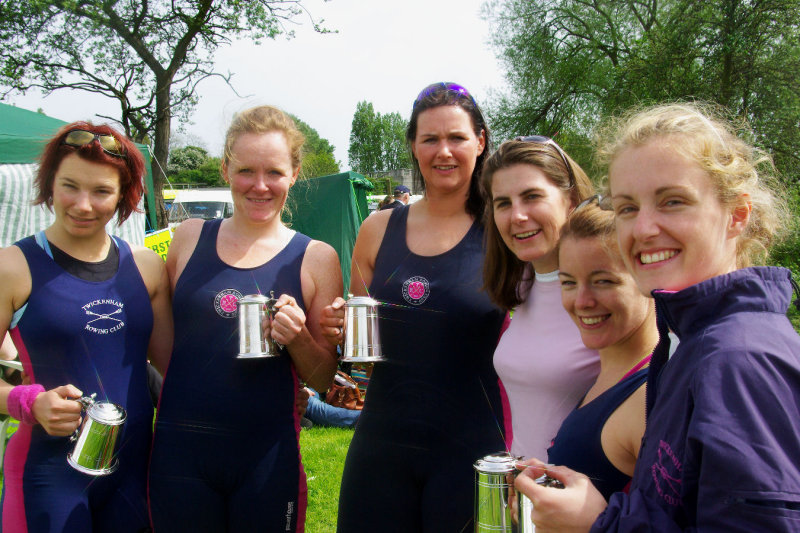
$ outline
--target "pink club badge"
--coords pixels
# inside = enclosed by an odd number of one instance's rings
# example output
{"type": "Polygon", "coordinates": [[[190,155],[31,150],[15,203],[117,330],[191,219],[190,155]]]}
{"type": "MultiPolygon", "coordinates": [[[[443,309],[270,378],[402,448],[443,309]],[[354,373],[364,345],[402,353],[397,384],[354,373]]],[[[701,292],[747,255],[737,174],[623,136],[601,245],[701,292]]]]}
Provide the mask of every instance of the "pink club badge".
{"type": "Polygon", "coordinates": [[[409,304],[418,305],[424,303],[430,294],[430,288],[429,281],[425,278],[421,276],[414,276],[405,281],[403,285],[403,297],[409,304]]]}
{"type": "Polygon", "coordinates": [[[237,316],[238,306],[238,301],[242,298],[242,294],[238,291],[234,289],[226,289],[217,293],[214,302],[214,306],[217,313],[224,318],[233,318],[237,316]]]}

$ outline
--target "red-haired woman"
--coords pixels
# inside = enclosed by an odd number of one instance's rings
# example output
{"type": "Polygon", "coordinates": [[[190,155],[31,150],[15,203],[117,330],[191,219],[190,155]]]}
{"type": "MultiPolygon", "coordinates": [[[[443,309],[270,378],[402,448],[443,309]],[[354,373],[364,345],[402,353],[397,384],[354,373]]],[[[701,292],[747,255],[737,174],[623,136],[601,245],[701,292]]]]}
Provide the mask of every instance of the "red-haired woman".
{"type": "Polygon", "coordinates": [[[46,205],[55,215],[55,221],[46,229],[0,251],[0,337],[9,330],[30,383],[14,387],[0,381],[0,410],[22,421],[5,454],[2,531],[139,531],[148,526],[146,503],[146,476],[153,410],[147,387],[146,362],[149,357],[158,370],[165,370],[172,342],[168,284],[164,262],[148,248],[134,247],[106,233],[106,225],[115,215],[121,224],[136,208],[143,194],[144,159],[132,143],[109,126],[78,122],[64,126],[44,148],[35,185],[38,195],[34,203],[46,205]],[[77,429],[81,420],[81,404],[74,400],[91,394],[125,408],[128,416],[118,438],[118,468],[107,476],[93,477],[69,467],[66,458],[73,445],[67,437],[77,429]]]}

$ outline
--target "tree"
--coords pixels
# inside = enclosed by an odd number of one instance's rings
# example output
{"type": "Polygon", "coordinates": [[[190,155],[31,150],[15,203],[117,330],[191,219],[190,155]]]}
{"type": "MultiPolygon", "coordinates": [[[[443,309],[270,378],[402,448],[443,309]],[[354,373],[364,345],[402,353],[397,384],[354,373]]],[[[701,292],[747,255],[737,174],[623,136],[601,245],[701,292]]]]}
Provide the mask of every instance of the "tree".
{"type": "Polygon", "coordinates": [[[167,167],[167,176],[171,183],[192,184],[208,187],[223,187],[227,186],[220,174],[221,159],[209,156],[206,150],[200,147],[190,145],[184,147],[173,149],[170,153],[169,161],[167,167]]]}
{"type": "Polygon", "coordinates": [[[335,149],[327,139],[322,138],[316,130],[295,116],[290,115],[295,122],[298,128],[304,135],[306,139],[301,171],[303,178],[310,178],[339,173],[340,170],[338,161],[336,161],[334,153],[335,149]]]}
{"type": "MultiPolygon", "coordinates": [[[[800,41],[798,35],[800,4],[797,0],[714,0],[706,2],[687,0],[592,0],[498,0],[486,5],[484,11],[492,21],[493,42],[505,66],[510,93],[499,96],[488,112],[499,138],[507,138],[523,133],[556,134],[569,151],[579,153],[598,118],[635,104],[668,100],[697,98],[721,104],[753,125],[758,143],[774,152],[780,169],[797,179],[798,147],[800,140],[800,98],[795,73],[800,71],[800,41]]],[[[585,165],[589,159],[576,158],[585,165]]]]}
{"type": "Polygon", "coordinates": [[[377,172],[411,168],[411,163],[405,142],[405,131],[408,123],[396,112],[383,115],[375,112],[372,103],[366,101],[358,102],[351,126],[350,145],[348,152],[351,168],[361,174],[370,175],[377,172]]]}
{"type": "Polygon", "coordinates": [[[407,121],[403,119],[399,113],[395,112],[380,116],[379,120],[381,127],[381,144],[382,166],[384,171],[402,169],[410,169],[412,165],[408,148],[406,147],[405,135],[407,127],[407,121]]]}
{"type": "MultiPolygon", "coordinates": [[[[507,138],[523,133],[558,134],[558,141],[584,166],[591,161],[588,135],[598,118],[635,104],[682,99],[699,99],[723,105],[733,118],[745,120],[756,135],[751,141],[771,152],[786,187],[786,198],[793,212],[800,210],[800,92],[796,78],[800,68],[800,0],[710,0],[702,3],[691,0],[535,0],[494,0],[484,6],[484,13],[493,21],[493,42],[505,67],[510,94],[498,96],[488,113],[499,138],[507,138]]],[[[800,225],[792,220],[786,240],[772,250],[771,261],[800,273],[800,225]]]]}
{"type": "Polygon", "coordinates": [[[627,8],[629,2],[603,1],[557,0],[547,1],[505,0],[484,7],[492,22],[493,43],[504,66],[511,94],[499,96],[489,112],[498,138],[507,138],[517,135],[534,133],[553,136],[568,127],[578,133],[587,133],[587,129],[598,117],[601,110],[597,104],[612,84],[614,68],[627,58],[632,45],[652,23],[654,9],[647,2],[637,3],[640,8],[635,12],[627,8]]]}
{"type": "Polygon", "coordinates": [[[350,167],[361,174],[371,174],[380,169],[381,143],[381,132],[377,116],[371,102],[363,101],[358,103],[352,120],[350,138],[350,146],[348,152],[350,167]]]}
{"type": "MultiPolygon", "coordinates": [[[[306,12],[300,0],[178,0],[166,2],[103,0],[4,0],[0,5],[0,83],[12,90],[23,91],[36,87],[47,93],[62,88],[72,88],[98,93],[117,100],[120,105],[120,123],[128,136],[140,143],[152,138],[154,155],[160,166],[155,168],[154,183],[159,225],[163,226],[166,220],[161,193],[164,177],[160,168],[167,168],[171,119],[186,120],[197,100],[196,86],[209,76],[220,76],[228,83],[232,75],[216,72],[212,58],[216,49],[237,37],[248,37],[257,41],[282,34],[291,35],[283,25],[294,22],[306,12]]],[[[327,31],[311,18],[314,31],[327,31]]]]}
{"type": "Polygon", "coordinates": [[[309,152],[304,155],[301,170],[301,177],[305,179],[340,173],[340,167],[333,154],[328,152],[309,152]]]}
{"type": "Polygon", "coordinates": [[[200,147],[190,145],[184,147],[173,149],[170,153],[169,160],[167,166],[167,176],[172,177],[183,170],[192,170],[196,169],[206,161],[209,157],[208,152],[204,149],[200,147]]]}

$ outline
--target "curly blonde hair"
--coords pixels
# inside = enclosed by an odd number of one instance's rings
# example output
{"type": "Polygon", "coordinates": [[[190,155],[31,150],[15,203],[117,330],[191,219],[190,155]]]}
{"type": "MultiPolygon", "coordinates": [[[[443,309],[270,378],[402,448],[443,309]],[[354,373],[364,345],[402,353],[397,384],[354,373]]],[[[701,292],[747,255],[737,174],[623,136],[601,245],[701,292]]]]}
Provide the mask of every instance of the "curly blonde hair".
{"type": "Polygon", "coordinates": [[[743,123],[735,125],[724,118],[721,110],[709,104],[689,103],[670,103],[644,108],[635,108],[620,116],[609,120],[595,132],[596,158],[598,165],[606,170],[605,182],[608,183],[607,171],[617,156],[626,148],[642,146],[657,138],[700,166],[712,180],[721,204],[726,207],[733,207],[743,195],[748,195],[751,206],[750,219],[746,228],[737,241],[737,268],[765,263],[770,248],[776,241],[787,220],[788,212],[770,155],[746,142],[743,137],[752,135],[743,123]]]}

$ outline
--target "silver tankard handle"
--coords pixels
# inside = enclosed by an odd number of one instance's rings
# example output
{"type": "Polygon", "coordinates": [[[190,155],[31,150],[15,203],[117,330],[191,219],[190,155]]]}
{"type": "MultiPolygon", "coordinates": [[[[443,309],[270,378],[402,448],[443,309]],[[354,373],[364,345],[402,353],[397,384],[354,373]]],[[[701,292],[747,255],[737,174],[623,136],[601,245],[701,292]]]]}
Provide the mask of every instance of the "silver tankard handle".
{"type": "MultiPolygon", "coordinates": [[[[87,410],[95,403],[96,393],[92,393],[89,397],[82,397],[74,401],[78,402],[82,407],[82,416],[84,416],[87,410]]],[[[79,426],[73,433],[70,438],[70,441],[73,442],[77,440],[79,436],[80,432],[80,423],[79,426]]]]}
{"type": "MultiPolygon", "coordinates": [[[[271,290],[269,298],[265,305],[268,311],[268,317],[272,318],[277,311],[275,305],[279,299],[274,297],[274,291],[271,290]]],[[[278,349],[282,350],[286,347],[277,341],[273,338],[269,339],[278,347],[278,349]]]]}

